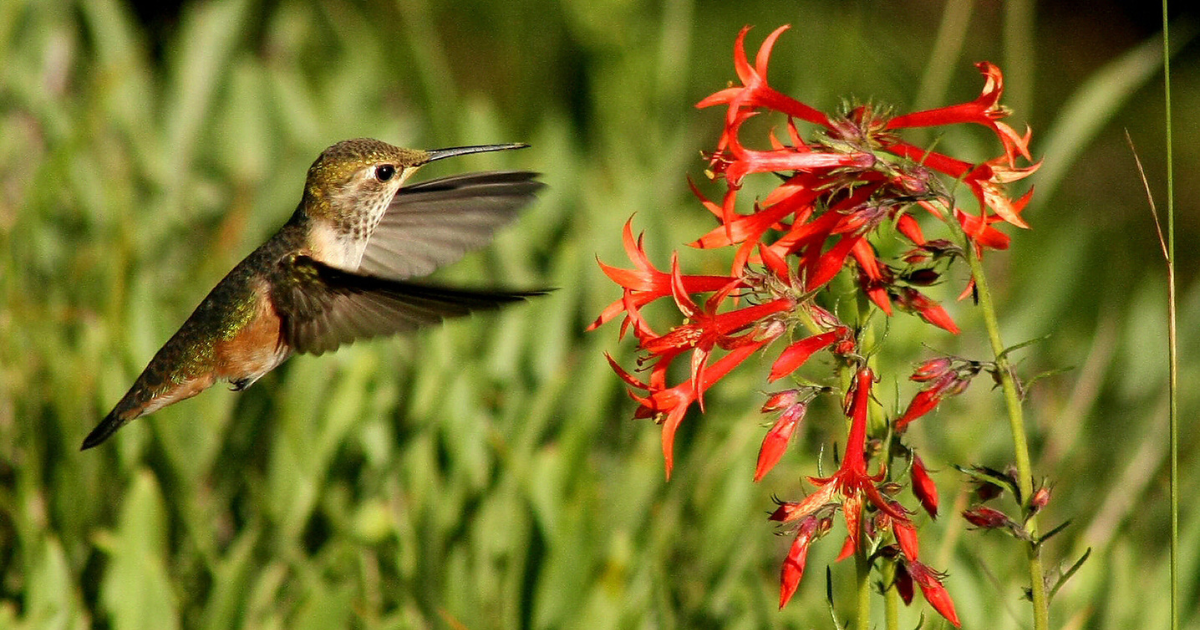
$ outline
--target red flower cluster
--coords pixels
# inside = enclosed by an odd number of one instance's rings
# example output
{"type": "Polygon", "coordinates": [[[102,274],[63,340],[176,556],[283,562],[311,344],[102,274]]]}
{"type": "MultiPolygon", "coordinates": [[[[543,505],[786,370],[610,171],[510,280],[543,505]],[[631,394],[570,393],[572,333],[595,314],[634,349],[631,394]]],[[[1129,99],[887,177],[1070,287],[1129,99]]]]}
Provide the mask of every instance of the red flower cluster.
{"type": "MultiPolygon", "coordinates": [[[[862,367],[858,371],[848,393],[846,414],[851,418],[851,427],[847,438],[845,455],[838,470],[830,477],[808,479],[817,489],[800,502],[782,502],[770,518],[783,523],[797,523],[796,536],[782,568],[780,607],[784,606],[794,593],[802,576],[809,545],[829,531],[834,513],[840,508],[846,521],[847,537],[838,560],[849,557],[859,550],[863,533],[879,535],[890,530],[898,543],[902,567],[908,567],[903,575],[918,583],[928,602],[956,627],[960,624],[952,602],[941,583],[942,575],[920,564],[916,530],[905,509],[889,496],[895,485],[886,483],[886,471],[881,470],[875,475],[868,474],[865,450],[869,402],[874,376],[870,368],[862,367]],[[875,516],[869,528],[864,526],[863,515],[865,506],[873,507],[875,516]]],[[[936,496],[931,512],[936,512],[936,496]]]]}
{"type": "MultiPolygon", "coordinates": [[[[886,480],[885,470],[868,475],[865,451],[868,408],[873,374],[861,352],[857,331],[815,301],[833,279],[845,270],[866,298],[889,317],[896,310],[913,313],[934,326],[956,334],[959,330],[945,308],[922,291],[941,280],[945,265],[970,247],[977,253],[1008,247],[1009,238],[995,227],[998,222],[1027,228],[1020,215],[1033,191],[1013,201],[1003,187],[1036,171],[1029,152],[1030,131],[1020,134],[1001,121],[1009,112],[998,103],[1004,86],[1000,69],[987,62],[977,64],[986,79],[980,96],[971,102],[899,116],[873,105],[860,105],[838,115],[828,115],[772,89],[766,78],[771,50],[786,26],[768,35],[751,66],[743,48],[747,27],[737,37],[733,59],[740,83],[704,98],[697,107],[726,106],[724,128],[715,151],[708,156],[710,177],[724,180],[726,190],[718,202],[705,197],[693,183],[692,190],[720,224],[691,244],[698,248],[736,247],[729,275],[685,275],[673,256],[669,272],[655,268],[627,222],[623,242],[633,270],[600,264],[605,274],[624,289],[621,297],[605,308],[590,329],[622,316],[621,336],[632,330],[641,352],[636,371],[627,371],[609,356],[610,365],[629,387],[640,417],[660,422],[667,476],[672,470],[674,436],[692,403],[704,409],[704,392],[748,358],[784,336],[789,340],[771,364],[770,382],[792,375],[816,353],[827,350],[839,367],[856,371],[844,405],[852,424],[839,470],[831,477],[810,479],[818,488],[801,502],[782,502],[771,519],[795,525],[797,534],[784,566],[781,605],[789,599],[802,574],[808,546],[829,531],[835,511],[842,510],[849,530],[843,556],[859,550],[861,533],[890,531],[899,544],[897,588],[917,582],[929,602],[956,626],[958,621],[939,574],[918,562],[915,530],[906,510],[891,498],[898,486],[886,480]],[[1004,148],[1001,156],[975,164],[905,142],[899,135],[903,129],[974,122],[991,130],[1004,148]],[[768,149],[748,148],[740,135],[745,122],[765,109],[786,115],[786,142],[771,134],[768,149]],[[745,178],[758,173],[772,173],[780,183],[746,213],[739,211],[738,196],[745,178]],[[642,314],[643,307],[662,298],[674,304],[683,321],[663,333],[655,330],[642,314]],[[926,239],[914,213],[926,214],[949,225],[961,244],[926,239]],[[966,186],[979,204],[975,213],[959,208],[940,176],[966,186]],[[907,252],[896,259],[881,258],[880,243],[899,234],[907,243],[907,252]],[[690,365],[687,380],[671,383],[670,365],[685,354],[690,365]],[[798,131],[797,120],[818,127],[808,140],[798,131]],[[875,516],[864,520],[864,507],[875,516]]],[[[780,414],[764,438],[753,477],[758,481],[780,460],[814,396],[827,388],[804,386],[772,395],[762,412],[780,414]]],[[[923,365],[913,379],[928,384],[894,425],[898,432],[945,397],[963,391],[979,366],[938,359],[923,365]]],[[[936,516],[938,495],[922,461],[912,454],[913,491],[927,512],[936,516]]]]}

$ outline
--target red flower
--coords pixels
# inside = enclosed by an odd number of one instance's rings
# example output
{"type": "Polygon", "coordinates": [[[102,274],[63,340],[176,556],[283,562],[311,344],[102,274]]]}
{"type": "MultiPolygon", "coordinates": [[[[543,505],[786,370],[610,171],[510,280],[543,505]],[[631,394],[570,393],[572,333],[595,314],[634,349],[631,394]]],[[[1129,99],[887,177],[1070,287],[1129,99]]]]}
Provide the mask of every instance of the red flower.
{"type": "Polygon", "coordinates": [[[831,518],[811,515],[801,520],[797,528],[797,533],[781,569],[781,586],[779,608],[783,608],[794,594],[804,571],[808,549],[812,542],[824,536],[831,527],[831,518]]]}
{"type": "MultiPolygon", "coordinates": [[[[664,335],[658,336],[645,325],[635,326],[635,332],[641,341],[641,348],[659,360],[654,369],[664,371],[672,359],[681,352],[692,350],[691,373],[693,388],[699,383],[712,351],[718,346],[729,351],[740,346],[768,341],[782,333],[782,329],[773,330],[762,335],[747,334],[739,336],[734,335],[766,320],[773,315],[794,307],[790,300],[780,299],[719,314],[716,312],[719,305],[734,290],[742,286],[742,281],[734,280],[715,292],[702,309],[691,300],[679,271],[677,257],[672,257],[671,289],[674,300],[680,312],[688,323],[676,327],[664,335]]],[[[640,322],[636,309],[632,307],[628,312],[631,319],[640,322]]],[[[703,406],[702,390],[696,389],[701,410],[703,406]]]]}
{"type": "Polygon", "coordinates": [[[774,394],[761,409],[762,413],[782,411],[780,416],[768,432],[761,445],[753,481],[758,482],[777,464],[789,444],[795,430],[804,417],[812,394],[805,396],[801,389],[793,389],[774,394]]]}
{"type": "Polygon", "coordinates": [[[941,615],[957,628],[961,626],[952,600],[942,583],[946,576],[917,561],[908,561],[906,569],[906,573],[920,588],[927,602],[941,615]]]}
{"type": "Polygon", "coordinates": [[[735,348],[706,369],[698,383],[690,379],[671,388],[665,385],[665,370],[652,370],[649,382],[643,382],[624,370],[610,355],[606,355],[611,367],[630,387],[647,391],[647,395],[643,396],[630,391],[630,396],[640,404],[639,409],[635,413],[636,418],[655,418],[662,426],[662,441],[666,475],[669,480],[673,465],[673,442],[674,436],[689,406],[698,399],[700,394],[726,375],[735,367],[764,345],[767,341],[757,341],[735,348]]]}
{"type": "MultiPolygon", "coordinates": [[[[731,87],[713,94],[699,102],[695,107],[702,108],[720,104],[728,104],[730,113],[726,124],[731,124],[739,109],[761,107],[786,113],[790,116],[811,122],[828,126],[829,122],[824,113],[776,91],[768,86],[766,78],[770,54],[775,42],[790,26],[785,24],[772,32],[763,42],[756,57],[755,66],[751,67],[745,54],[744,39],[751,27],[744,26],[735,40],[734,55],[735,70],[742,83],[742,87],[731,87]]],[[[726,144],[724,136],[718,148],[723,148],[726,144]]]]}
{"type": "MultiPolygon", "coordinates": [[[[692,243],[693,247],[707,249],[740,244],[732,269],[732,275],[740,276],[761,238],[771,229],[781,225],[782,221],[790,215],[796,214],[795,221],[804,221],[812,211],[812,204],[819,195],[819,191],[806,189],[802,186],[795,189],[793,193],[782,197],[769,197],[750,215],[738,215],[727,205],[719,207],[705,198],[692,184],[692,191],[702,202],[722,220],[722,224],[692,243]]],[[[726,203],[733,197],[732,192],[726,195],[726,203]]],[[[785,280],[788,275],[785,271],[779,276],[785,280]]]]}
{"type": "Polygon", "coordinates": [[[746,175],[755,173],[785,171],[816,173],[823,173],[849,167],[864,169],[874,166],[876,159],[874,155],[863,152],[851,153],[817,152],[802,144],[797,147],[781,147],[768,151],[747,150],[740,142],[738,134],[741,126],[754,112],[747,112],[737,116],[725,132],[727,137],[725,151],[713,154],[710,164],[715,172],[723,174],[731,187],[738,188],[746,175]]]}
{"type": "Polygon", "coordinates": [[[1007,125],[998,121],[1009,115],[1010,111],[998,103],[1003,91],[1003,77],[999,68],[993,64],[985,61],[976,64],[986,79],[981,95],[972,102],[898,116],[889,120],[886,126],[889,129],[936,126],[960,123],[977,123],[991,128],[1004,145],[1006,156],[1010,164],[1014,162],[1018,154],[1028,160],[1032,159],[1028,148],[1031,132],[1028,128],[1024,136],[1019,135],[1007,125]]]}
{"type": "Polygon", "coordinates": [[[884,497],[879,487],[885,476],[884,471],[873,476],[868,474],[865,457],[866,428],[871,384],[874,378],[871,369],[864,367],[858,371],[848,397],[849,403],[847,412],[851,417],[851,427],[846,445],[846,451],[838,471],[829,477],[808,479],[819,488],[800,502],[783,502],[773,515],[771,519],[786,522],[795,521],[811,514],[840,497],[850,539],[857,545],[862,504],[864,498],[876,508],[894,518],[907,520],[907,516],[884,497]]]}
{"type": "MultiPolygon", "coordinates": [[[[623,298],[609,305],[586,330],[593,330],[625,311],[627,302],[639,307],[662,297],[673,295],[673,285],[672,274],[656,270],[644,252],[642,235],[634,239],[632,232],[632,217],[624,226],[623,241],[627,255],[635,266],[634,270],[616,268],[599,262],[600,267],[605,274],[629,293],[628,298],[623,298]]],[[[678,279],[687,293],[718,291],[737,279],[729,276],[695,275],[684,275],[678,279]]],[[[625,334],[630,321],[626,320],[621,329],[621,337],[625,334]]]]}
{"type": "MultiPolygon", "coordinates": [[[[925,167],[964,182],[978,200],[982,212],[977,218],[955,209],[955,215],[969,234],[980,246],[1006,245],[1006,237],[989,231],[987,211],[994,212],[999,219],[1019,227],[1029,227],[1019,216],[1028,196],[1013,203],[1000,187],[1033,174],[1041,163],[1018,168],[1017,159],[1032,160],[1029,146],[1031,131],[1021,135],[1001,121],[1010,111],[999,103],[1003,90],[1003,77],[998,67],[985,61],[976,65],[986,79],[981,95],[971,102],[891,117],[869,105],[857,107],[843,117],[832,118],[803,103],[782,95],[768,85],[766,74],[770,53],[786,26],[771,33],[760,47],[754,68],[748,63],[743,46],[748,27],[739,32],[735,45],[735,69],[743,85],[724,89],[702,100],[697,107],[727,104],[726,125],[711,162],[715,173],[724,174],[732,189],[739,188],[743,177],[750,173],[772,171],[828,171],[828,175],[848,183],[855,179],[875,181],[882,172],[897,190],[889,195],[896,199],[929,194],[929,177],[925,167]],[[906,128],[948,125],[964,123],[980,124],[992,130],[1005,150],[1003,156],[976,165],[904,142],[895,133],[906,128]],[[792,147],[775,143],[772,151],[748,151],[738,139],[742,123],[759,108],[777,111],[825,128],[830,139],[809,144],[802,141],[789,119],[788,129],[792,147]],[[893,167],[870,157],[878,149],[911,160],[913,164],[893,167]]],[[[943,212],[923,204],[940,217],[943,212]]]]}
{"type": "Polygon", "coordinates": [[[937,488],[929,474],[922,460],[913,452],[911,471],[912,491],[922,506],[931,517],[936,519],[938,508],[938,495],[937,488]]]}
{"type": "Polygon", "coordinates": [[[853,338],[853,333],[848,327],[840,326],[834,330],[804,338],[789,345],[779,356],[772,366],[768,381],[773,382],[792,373],[807,361],[813,354],[838,342],[853,338]]]}
{"type": "Polygon", "coordinates": [[[910,312],[914,312],[927,322],[955,334],[959,333],[959,329],[942,306],[917,290],[910,287],[898,287],[895,292],[890,294],[893,299],[901,309],[910,312]]]}

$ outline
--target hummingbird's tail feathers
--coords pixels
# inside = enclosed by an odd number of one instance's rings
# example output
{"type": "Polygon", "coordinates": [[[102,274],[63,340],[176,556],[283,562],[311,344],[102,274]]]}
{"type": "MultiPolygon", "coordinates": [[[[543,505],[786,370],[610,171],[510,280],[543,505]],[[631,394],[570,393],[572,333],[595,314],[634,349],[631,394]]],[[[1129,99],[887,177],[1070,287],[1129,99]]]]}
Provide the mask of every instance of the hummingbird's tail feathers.
{"type": "Polygon", "coordinates": [[[116,409],[105,417],[86,437],[83,442],[80,450],[87,450],[99,445],[106,440],[129,420],[118,415],[116,409]]]}
{"type": "Polygon", "coordinates": [[[186,344],[186,340],[181,340],[180,333],[176,333],[153,358],[126,393],[107,416],[102,420],[84,440],[81,450],[86,450],[98,445],[127,423],[179,401],[196,395],[212,386],[216,379],[216,374],[209,370],[203,370],[198,374],[182,370],[175,359],[180,357],[180,343],[186,344]]]}
{"type": "Polygon", "coordinates": [[[515,218],[520,210],[535,199],[535,194],[545,185],[535,179],[539,174],[525,171],[504,171],[465,174],[420,182],[400,189],[368,240],[358,272],[362,274],[399,280],[428,275],[438,268],[456,261],[468,252],[481,248],[490,242],[495,231],[515,218]]]}
{"type": "Polygon", "coordinates": [[[401,281],[346,272],[299,254],[284,262],[293,267],[289,275],[294,281],[276,288],[275,304],[289,304],[282,319],[283,333],[288,343],[298,352],[320,354],[359,339],[394,334],[441,322],[445,318],[463,316],[477,310],[495,310],[503,305],[546,294],[545,290],[519,291],[472,290],[401,281]]]}

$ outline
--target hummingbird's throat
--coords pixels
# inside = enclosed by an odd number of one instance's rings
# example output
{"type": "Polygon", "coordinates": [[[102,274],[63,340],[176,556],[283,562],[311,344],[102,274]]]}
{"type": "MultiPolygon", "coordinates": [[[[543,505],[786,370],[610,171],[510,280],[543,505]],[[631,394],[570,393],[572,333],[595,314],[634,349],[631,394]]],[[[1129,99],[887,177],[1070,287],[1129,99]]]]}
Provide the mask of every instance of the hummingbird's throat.
{"type": "Polygon", "coordinates": [[[385,186],[375,188],[368,186],[351,186],[336,193],[330,200],[331,206],[335,209],[329,221],[318,221],[311,236],[311,246],[318,259],[327,264],[344,270],[353,271],[358,269],[369,240],[388,208],[393,198],[403,182],[414,169],[403,169],[400,174],[385,186]]]}
{"type": "Polygon", "coordinates": [[[348,214],[340,220],[334,230],[333,257],[328,262],[339,268],[353,271],[358,269],[369,240],[390,203],[391,195],[362,200],[363,206],[360,211],[348,214]]]}

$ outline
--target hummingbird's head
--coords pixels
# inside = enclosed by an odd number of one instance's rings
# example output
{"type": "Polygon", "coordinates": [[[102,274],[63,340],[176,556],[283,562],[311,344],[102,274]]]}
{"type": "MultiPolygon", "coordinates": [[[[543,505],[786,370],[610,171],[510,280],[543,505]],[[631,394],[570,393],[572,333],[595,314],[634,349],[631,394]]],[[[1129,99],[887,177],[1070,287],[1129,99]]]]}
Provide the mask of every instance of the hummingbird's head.
{"type": "Polygon", "coordinates": [[[340,255],[330,251],[326,255],[339,261],[341,266],[352,269],[357,267],[365,245],[403,183],[420,167],[432,161],[465,154],[521,148],[528,146],[523,144],[507,144],[472,146],[427,151],[401,148],[375,139],[360,138],[337,143],[324,150],[308,171],[302,207],[306,215],[323,226],[320,237],[331,236],[335,244],[315,245],[324,250],[340,250],[340,255]]]}
{"type": "Polygon", "coordinates": [[[341,230],[365,238],[402,184],[417,168],[429,161],[428,152],[401,148],[376,140],[366,138],[342,141],[326,149],[309,168],[305,190],[305,206],[310,217],[330,221],[341,230]]]}

